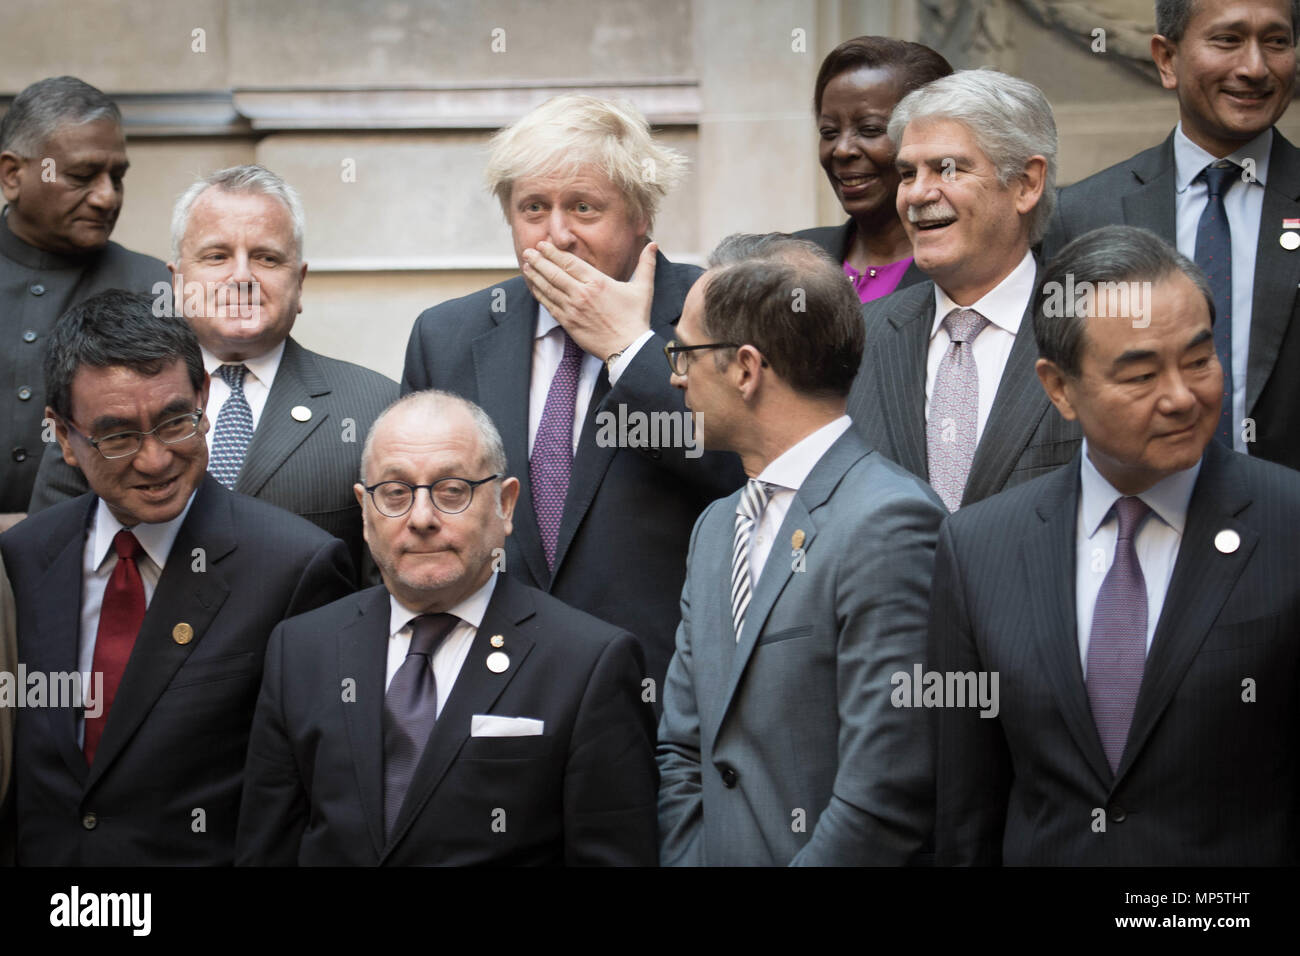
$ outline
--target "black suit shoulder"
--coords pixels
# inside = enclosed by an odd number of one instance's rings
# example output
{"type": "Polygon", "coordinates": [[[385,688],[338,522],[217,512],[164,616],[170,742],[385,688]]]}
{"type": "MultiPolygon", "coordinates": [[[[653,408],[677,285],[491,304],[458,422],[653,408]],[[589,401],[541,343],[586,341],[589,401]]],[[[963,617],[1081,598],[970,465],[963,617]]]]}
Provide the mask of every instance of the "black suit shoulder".
{"type": "Polygon", "coordinates": [[[130,250],[111,240],[102,252],[99,262],[99,268],[126,275],[130,279],[132,291],[141,291],[160,279],[166,281],[170,279],[170,274],[163,261],[152,256],[130,250]]]}
{"type": "Polygon", "coordinates": [[[839,226],[815,227],[797,231],[791,234],[796,238],[811,242],[823,249],[838,262],[842,262],[847,252],[853,236],[854,222],[851,218],[839,226]]]}
{"type": "Polygon", "coordinates": [[[62,501],[38,513],[29,515],[0,536],[0,542],[7,564],[17,557],[58,544],[60,538],[66,537],[69,528],[85,525],[94,496],[89,492],[76,497],[62,501]]]}
{"type": "Polygon", "coordinates": [[[333,392],[347,404],[361,403],[363,412],[373,412],[372,419],[398,397],[398,384],[390,378],[374,370],[349,361],[333,358],[298,345],[304,358],[313,363],[318,373],[330,387],[333,392]]]}

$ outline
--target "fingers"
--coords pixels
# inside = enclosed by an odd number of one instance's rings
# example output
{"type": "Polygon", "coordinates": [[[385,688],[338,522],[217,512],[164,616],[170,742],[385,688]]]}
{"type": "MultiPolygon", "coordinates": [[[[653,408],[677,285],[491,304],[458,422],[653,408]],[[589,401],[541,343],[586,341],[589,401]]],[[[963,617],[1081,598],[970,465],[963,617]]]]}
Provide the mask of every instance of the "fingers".
{"type": "Polygon", "coordinates": [[[632,284],[653,289],[655,275],[657,263],[657,256],[658,248],[657,243],[650,242],[643,249],[639,257],[637,268],[630,280],[632,284]]]}

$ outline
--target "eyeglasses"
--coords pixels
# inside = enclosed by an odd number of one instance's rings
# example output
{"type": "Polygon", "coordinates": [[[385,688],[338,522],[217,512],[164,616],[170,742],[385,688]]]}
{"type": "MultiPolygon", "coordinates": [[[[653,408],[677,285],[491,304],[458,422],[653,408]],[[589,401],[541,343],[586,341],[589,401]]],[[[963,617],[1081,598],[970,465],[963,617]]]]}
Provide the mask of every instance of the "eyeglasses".
{"type": "Polygon", "coordinates": [[[126,431],[114,433],[100,438],[91,438],[76,428],[69,419],[64,419],[69,429],[93,446],[105,459],[112,460],[127,458],[137,453],[143,446],[144,438],[153,435],[165,444],[177,444],[194,437],[205,412],[200,408],[192,412],[166,420],[149,431],[126,431]]]}
{"type": "Polygon", "coordinates": [[[370,486],[363,486],[377,509],[383,515],[394,518],[406,515],[413,506],[416,492],[420,489],[428,489],[434,508],[446,514],[457,514],[466,510],[472,502],[474,491],[478,486],[497,479],[504,478],[504,474],[494,474],[482,479],[474,481],[455,477],[444,478],[431,484],[417,485],[398,480],[389,480],[370,486]]]}
{"type": "Polygon", "coordinates": [[[664,352],[672,373],[679,376],[685,375],[690,364],[689,358],[683,357],[688,353],[702,350],[722,348],[739,348],[739,344],[731,343],[715,343],[685,346],[677,344],[675,340],[670,340],[664,347],[664,352]]]}

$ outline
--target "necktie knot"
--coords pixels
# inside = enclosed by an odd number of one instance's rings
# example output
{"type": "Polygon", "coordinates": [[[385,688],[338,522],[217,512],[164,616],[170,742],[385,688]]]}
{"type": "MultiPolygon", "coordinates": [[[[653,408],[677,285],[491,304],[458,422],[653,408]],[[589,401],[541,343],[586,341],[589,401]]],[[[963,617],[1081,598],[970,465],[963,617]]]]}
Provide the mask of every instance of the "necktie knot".
{"type": "Polygon", "coordinates": [[[943,319],[943,325],[947,331],[951,341],[955,343],[968,343],[973,341],[989,323],[989,320],[973,309],[954,309],[943,319]]]}
{"type": "Polygon", "coordinates": [[[1131,540],[1134,536],[1143,519],[1149,514],[1151,509],[1139,497],[1127,496],[1119,499],[1115,502],[1114,509],[1119,526],[1117,538],[1121,540],[1131,540]]]}
{"type": "Polygon", "coordinates": [[[1220,197],[1230,188],[1232,181],[1240,176],[1243,167],[1229,161],[1217,161],[1206,166],[1202,171],[1201,176],[1206,183],[1209,196],[1212,199],[1220,197]]]}
{"type": "Polygon", "coordinates": [[[114,550],[120,560],[134,560],[142,550],[141,544],[130,529],[122,529],[117,532],[112,543],[114,550]]]}
{"type": "Polygon", "coordinates": [[[767,483],[752,478],[747,481],[745,489],[738,504],[737,513],[751,520],[756,521],[766,507],[771,495],[773,486],[767,483]]]}
{"type": "Polygon", "coordinates": [[[244,379],[248,369],[244,364],[224,364],[219,367],[218,372],[220,376],[232,392],[242,391],[244,379]]]}
{"type": "Polygon", "coordinates": [[[412,634],[408,655],[420,655],[429,657],[460,620],[454,615],[443,613],[421,615],[411,620],[412,634]]]}

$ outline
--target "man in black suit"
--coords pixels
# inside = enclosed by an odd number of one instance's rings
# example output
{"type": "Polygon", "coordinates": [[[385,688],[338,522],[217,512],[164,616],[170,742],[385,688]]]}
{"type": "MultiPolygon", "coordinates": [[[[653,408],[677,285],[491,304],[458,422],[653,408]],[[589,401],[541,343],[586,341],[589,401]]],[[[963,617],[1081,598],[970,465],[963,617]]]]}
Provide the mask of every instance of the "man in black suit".
{"type": "Polygon", "coordinates": [[[1106,224],[1125,224],[1151,229],[1207,271],[1216,297],[1216,348],[1226,376],[1221,440],[1240,451],[1300,469],[1300,381],[1294,373],[1300,362],[1300,166],[1300,152],[1273,127],[1292,101],[1296,72],[1295,46],[1300,25],[1300,4],[1294,0],[1166,0],[1157,4],[1157,31],[1150,48],[1165,88],[1177,91],[1180,121],[1164,142],[1062,190],[1043,251],[1048,258],[1078,236],[1106,224]],[[1230,267],[1216,272],[1215,240],[1230,257],[1230,267]]]}
{"type": "Polygon", "coordinates": [[[1148,230],[1116,226],[1096,231],[1066,246],[1045,277],[1037,332],[1041,384],[1062,415],[1083,425],[1084,447],[1071,465],[953,515],[941,530],[932,595],[929,667],[954,688],[959,674],[992,681],[994,706],[988,715],[950,699],[938,713],[936,861],[949,864],[1172,865],[1294,865],[1300,858],[1300,700],[1294,684],[1300,665],[1300,538],[1300,474],[1232,451],[1212,439],[1219,418],[1222,377],[1213,342],[1212,292],[1196,266],[1148,230]],[[1071,277],[1075,289],[1113,281],[1131,290],[1128,308],[1073,303],[1058,294],[1071,277]]]}
{"type": "Polygon", "coordinates": [[[102,290],[116,287],[144,293],[167,287],[168,276],[162,262],[109,241],[124,200],[124,181],[129,164],[119,108],[106,94],[73,76],[43,78],[17,94],[0,124],[0,182],[6,204],[0,226],[0,380],[6,383],[6,409],[0,420],[0,532],[24,517],[38,470],[42,445],[45,392],[41,366],[48,338],[58,317],[70,307],[102,290]]]}
{"type": "Polygon", "coordinates": [[[648,664],[646,699],[656,704],[672,650],[689,535],[704,505],[738,488],[745,479],[735,455],[703,451],[689,413],[663,373],[663,352],[699,268],[668,262],[647,239],[658,203],[681,174],[682,156],[654,142],[644,118],[629,105],[566,94],[542,105],[494,138],[487,176],[509,223],[522,276],[428,310],[418,318],[409,341],[402,392],[437,387],[479,402],[501,430],[510,471],[522,482],[514,534],[507,540],[506,570],[521,581],[638,635],[648,664]]]}
{"type": "Polygon", "coordinates": [[[652,713],[641,701],[642,657],[634,637],[495,571],[521,486],[507,470],[501,438],[482,409],[446,392],[408,394],[379,419],[367,440],[357,500],[364,503],[365,536],[385,583],[284,623],[272,634],[250,747],[238,842],[238,862],[263,865],[467,865],[654,864],[656,856],[652,713]]]}
{"type": "MultiPolygon", "coordinates": [[[[372,422],[398,395],[396,383],[372,370],[309,351],[289,336],[301,310],[301,291],[308,267],[302,256],[303,210],[296,190],[263,166],[240,166],[218,171],[194,183],[177,202],[172,221],[173,301],[198,335],[205,367],[212,380],[209,470],[228,488],[296,513],[347,543],[357,572],[373,571],[362,542],[360,511],[350,489],[359,465],[361,443],[372,422]]],[[[85,479],[51,447],[43,460],[30,508],[33,513],[86,490],[85,479]]]]}
{"type": "Polygon", "coordinates": [[[230,865],[244,761],[268,634],[280,619],[330,602],[351,590],[352,569],[343,544],[307,522],[279,509],[228,491],[206,473],[207,379],[195,334],[179,319],[155,316],[151,296],[111,290],[92,297],[63,315],[51,338],[44,368],[57,437],[66,460],[84,471],[93,492],[28,518],[0,538],[0,549],[16,595],[19,664],[68,689],[17,715],[14,772],[18,864],[32,865],[230,865]]]}
{"type": "Polygon", "coordinates": [[[1066,463],[1078,445],[1078,429],[1054,412],[1035,380],[1032,302],[1037,266],[1029,248],[1041,238],[1051,211],[1056,165],[1056,131],[1049,104],[1034,85],[992,70],[964,70],[934,81],[902,99],[891,117],[888,136],[900,146],[896,162],[901,178],[896,205],[912,240],[915,264],[932,279],[862,307],[867,325],[866,352],[848,404],[849,415],[869,444],[933,485],[950,512],[1066,463]]]}

